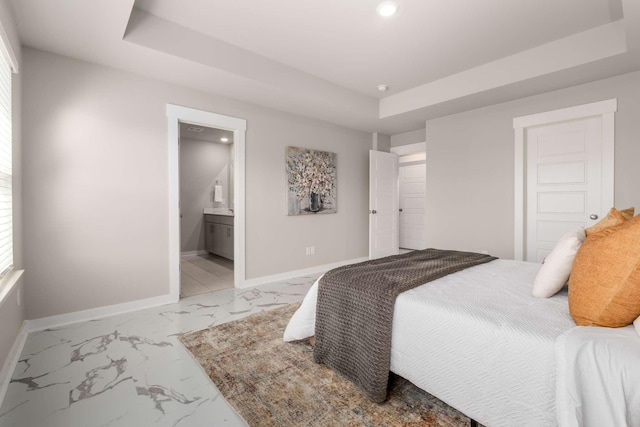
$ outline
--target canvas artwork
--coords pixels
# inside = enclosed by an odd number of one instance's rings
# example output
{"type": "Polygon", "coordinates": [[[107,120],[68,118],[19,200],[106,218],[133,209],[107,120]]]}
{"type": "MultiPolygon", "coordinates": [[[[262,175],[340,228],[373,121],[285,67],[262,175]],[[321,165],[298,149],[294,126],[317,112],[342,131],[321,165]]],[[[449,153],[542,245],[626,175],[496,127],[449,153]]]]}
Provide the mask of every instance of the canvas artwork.
{"type": "Polygon", "coordinates": [[[286,164],[288,187],[288,215],[302,215],[336,213],[337,209],[336,178],[336,153],[320,151],[296,147],[286,147],[286,164]]]}

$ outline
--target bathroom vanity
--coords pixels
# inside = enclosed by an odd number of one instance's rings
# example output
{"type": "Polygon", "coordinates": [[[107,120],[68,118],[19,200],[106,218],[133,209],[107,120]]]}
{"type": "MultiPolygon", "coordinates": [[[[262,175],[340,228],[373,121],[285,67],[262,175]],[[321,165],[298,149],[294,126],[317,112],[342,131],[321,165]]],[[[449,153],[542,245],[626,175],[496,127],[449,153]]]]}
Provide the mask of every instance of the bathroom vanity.
{"type": "Polygon", "coordinates": [[[209,252],[216,255],[232,260],[234,259],[234,220],[233,213],[228,210],[228,213],[204,214],[205,236],[205,249],[209,252]]]}

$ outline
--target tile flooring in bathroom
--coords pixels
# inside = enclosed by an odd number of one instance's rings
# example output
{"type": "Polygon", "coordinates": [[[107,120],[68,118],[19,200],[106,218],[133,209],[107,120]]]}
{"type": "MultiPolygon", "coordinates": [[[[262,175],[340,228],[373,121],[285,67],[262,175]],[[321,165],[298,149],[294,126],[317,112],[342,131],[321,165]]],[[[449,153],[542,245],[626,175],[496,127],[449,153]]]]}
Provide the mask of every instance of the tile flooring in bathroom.
{"type": "Polygon", "coordinates": [[[181,257],[181,288],[180,297],[182,298],[210,292],[234,287],[234,261],[208,253],[207,254],[191,255],[186,255],[181,257]]]}

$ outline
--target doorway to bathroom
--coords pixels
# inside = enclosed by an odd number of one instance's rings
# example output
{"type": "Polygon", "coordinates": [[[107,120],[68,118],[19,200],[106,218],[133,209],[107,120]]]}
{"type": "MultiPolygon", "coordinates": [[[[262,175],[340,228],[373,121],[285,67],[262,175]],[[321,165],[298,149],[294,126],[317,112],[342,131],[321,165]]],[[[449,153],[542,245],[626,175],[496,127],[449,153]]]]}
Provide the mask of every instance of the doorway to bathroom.
{"type": "MultiPolygon", "coordinates": [[[[245,282],[245,148],[246,120],[238,118],[176,105],[167,104],[168,138],[169,254],[169,288],[171,299],[175,301],[190,294],[205,292],[191,280],[191,278],[210,291],[224,287],[243,287],[245,282]],[[194,154],[182,153],[185,158],[181,159],[181,147],[198,140],[193,134],[200,134],[200,141],[204,132],[213,134],[202,143],[212,143],[213,138],[218,138],[218,143],[227,145],[228,160],[222,157],[228,164],[209,177],[209,188],[185,197],[200,200],[199,205],[186,208],[182,213],[181,200],[181,188],[187,187],[180,182],[192,179],[181,175],[194,166],[185,160],[194,154]],[[192,225],[191,231],[182,229],[182,222],[188,209],[192,218],[201,217],[200,230],[192,225]],[[205,245],[189,250],[184,246],[181,234],[185,234],[185,242],[199,242],[205,245]],[[188,132],[187,127],[200,128],[204,130],[188,132]],[[181,277],[186,292],[181,291],[181,277]],[[190,140],[181,142],[181,133],[184,138],[190,140]],[[209,275],[215,275],[219,280],[215,280],[209,275]],[[206,277],[213,280],[207,282],[206,277]]],[[[209,164],[205,169],[209,172],[216,167],[209,164]]]]}
{"type": "Polygon", "coordinates": [[[234,136],[232,131],[187,123],[180,123],[179,133],[180,183],[180,233],[181,237],[180,270],[180,298],[234,287],[234,160],[234,136]]]}

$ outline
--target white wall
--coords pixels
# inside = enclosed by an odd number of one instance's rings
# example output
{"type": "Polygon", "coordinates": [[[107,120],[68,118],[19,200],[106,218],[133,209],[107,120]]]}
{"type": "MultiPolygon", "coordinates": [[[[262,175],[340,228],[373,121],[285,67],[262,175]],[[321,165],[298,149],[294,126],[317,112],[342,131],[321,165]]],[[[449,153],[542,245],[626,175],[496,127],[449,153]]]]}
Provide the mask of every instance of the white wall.
{"type": "Polygon", "coordinates": [[[1,370],[13,345],[19,330],[25,318],[23,294],[19,298],[19,293],[23,293],[23,280],[19,278],[20,282],[17,286],[14,286],[12,290],[0,303],[0,335],[0,370],[1,370]]]}
{"type": "Polygon", "coordinates": [[[169,290],[168,271],[168,176],[166,103],[171,103],[246,119],[248,127],[246,137],[247,279],[366,256],[368,248],[368,151],[371,146],[371,135],[322,122],[279,112],[32,49],[24,49],[24,214],[27,312],[28,318],[37,318],[167,294],[169,290]],[[337,152],[338,213],[330,215],[287,217],[286,210],[285,148],[290,145],[337,152]],[[316,256],[305,256],[305,246],[316,246],[316,256]]]}
{"type": "Polygon", "coordinates": [[[426,122],[427,152],[427,246],[478,251],[487,250],[495,256],[513,258],[514,220],[514,135],[512,120],[516,117],[618,97],[618,110],[616,114],[615,169],[615,202],[618,207],[640,206],[640,87],[640,71],[620,76],[466,112],[426,122]]]}
{"type": "Polygon", "coordinates": [[[225,144],[208,141],[203,141],[185,138],[180,138],[180,183],[181,221],[181,252],[201,251],[205,249],[203,221],[203,208],[215,208],[229,207],[229,180],[230,144],[225,144]],[[213,194],[213,188],[218,179],[223,189],[225,203],[214,203],[213,194]]]}
{"type": "MultiPolygon", "coordinates": [[[[13,223],[14,265],[19,269],[23,267],[22,203],[22,141],[21,137],[22,83],[22,74],[14,74],[12,86],[13,108],[13,213],[13,223]]],[[[21,278],[13,289],[0,304],[0,369],[1,369],[12,346],[22,323],[25,318],[24,303],[18,304],[18,293],[22,291],[24,280],[21,278]]],[[[0,21],[7,35],[12,49],[17,58],[19,68],[22,68],[22,55],[21,48],[18,38],[16,25],[10,5],[7,0],[0,0],[0,21]]]]}

